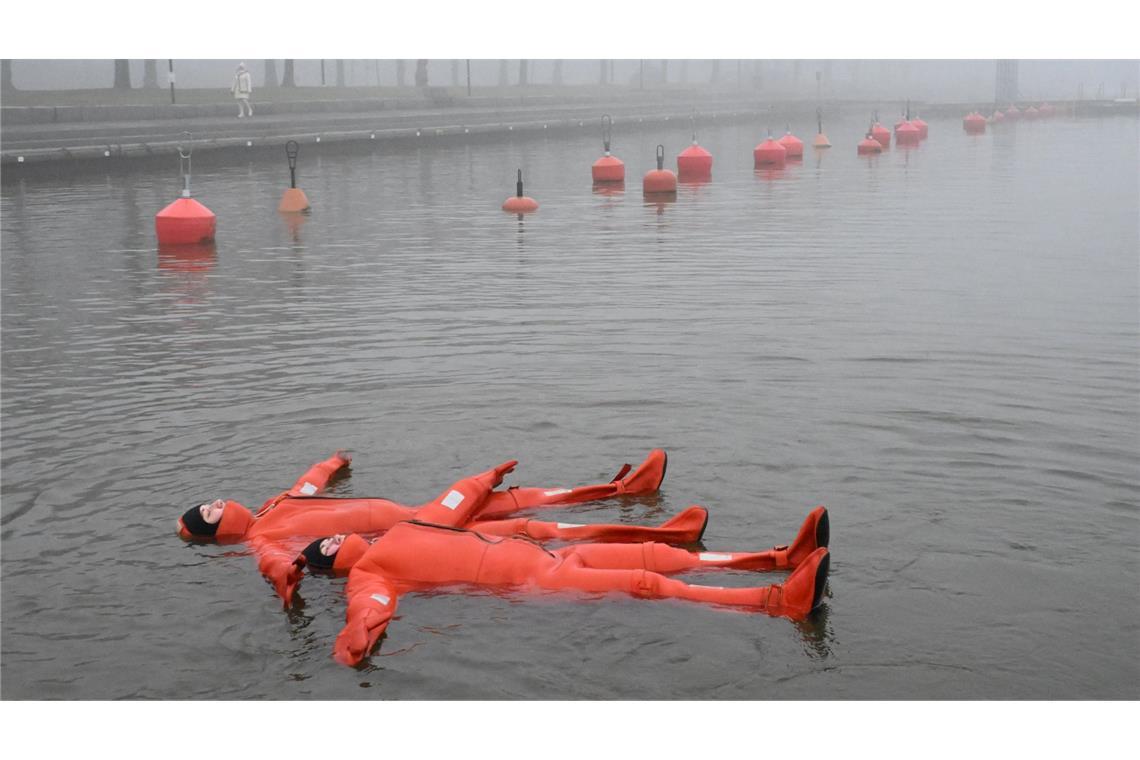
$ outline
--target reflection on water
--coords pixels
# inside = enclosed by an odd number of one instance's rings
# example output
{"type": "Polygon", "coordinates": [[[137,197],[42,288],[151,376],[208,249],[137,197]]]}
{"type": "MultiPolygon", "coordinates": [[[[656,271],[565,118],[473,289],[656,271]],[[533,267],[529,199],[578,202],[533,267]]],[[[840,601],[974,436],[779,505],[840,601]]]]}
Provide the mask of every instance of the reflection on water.
{"type": "MultiPolygon", "coordinates": [[[[660,200],[591,184],[597,136],[343,147],[305,145],[301,167],[310,215],[276,214],[285,178],[282,159],[195,160],[194,195],[219,215],[216,244],[175,250],[155,246],[153,216],[178,192],[177,172],[164,167],[53,178],[28,166],[5,171],[2,200],[3,695],[13,698],[877,698],[1136,698],[1139,676],[1130,652],[1139,630],[1135,554],[1138,432],[1137,123],[1133,120],[1039,120],[965,136],[957,119],[937,121],[919,148],[858,157],[866,121],[834,119],[827,125],[835,146],[785,168],[754,171],[752,152],[764,125],[730,124],[702,130],[701,142],[716,158],[716,178],[660,200]],[[343,579],[306,578],[303,607],[284,613],[247,551],[180,542],[172,526],[187,504],[217,494],[254,504],[339,447],[357,450],[355,472],[335,492],[419,503],[459,478],[509,457],[522,460],[513,484],[594,483],[658,445],[671,452],[662,492],[542,513],[549,521],[658,523],[697,502],[712,512],[701,549],[763,548],[786,541],[810,508],[824,502],[832,516],[832,580],[822,609],[802,624],[682,603],[522,594],[408,594],[380,651],[358,671],[334,664],[330,650],[344,618],[343,579]],[[542,210],[521,218],[500,211],[520,166],[542,210]],[[216,653],[208,673],[190,654],[216,653]]],[[[655,147],[691,144],[689,124],[614,127],[632,178],[653,168],[655,147]]],[[[725,583],[774,582],[782,575],[741,573],[725,583]]]]}

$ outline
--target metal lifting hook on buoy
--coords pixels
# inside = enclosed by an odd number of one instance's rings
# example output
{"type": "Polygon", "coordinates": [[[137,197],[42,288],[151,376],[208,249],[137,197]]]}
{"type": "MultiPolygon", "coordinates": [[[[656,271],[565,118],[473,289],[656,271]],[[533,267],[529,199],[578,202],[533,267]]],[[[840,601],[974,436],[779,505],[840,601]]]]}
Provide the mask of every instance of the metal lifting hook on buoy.
{"type": "Polygon", "coordinates": [[[523,198],[523,184],[521,168],[517,170],[516,197],[523,198]]]}
{"type": "Polygon", "coordinates": [[[289,140],[285,146],[290,172],[290,188],[296,188],[296,167],[299,150],[299,144],[293,140],[289,140]]]}
{"type": "Polygon", "coordinates": [[[822,135],[822,109],[817,107],[817,132],[822,135]]]}
{"type": "Polygon", "coordinates": [[[180,159],[180,173],[182,174],[184,185],[182,193],[182,197],[187,198],[191,197],[190,189],[191,167],[192,143],[192,135],[189,131],[184,131],[180,134],[180,138],[177,147],[180,159]]]}
{"type": "Polygon", "coordinates": [[[657,158],[657,170],[663,170],[664,160],[665,154],[665,150],[662,144],[659,144],[657,147],[656,160],[657,158]]]}
{"type": "Polygon", "coordinates": [[[697,109],[693,108],[690,115],[691,128],[692,136],[692,140],[693,144],[697,144],[696,133],[696,110],[697,109]]]}
{"type": "Polygon", "coordinates": [[[612,119],[609,114],[602,115],[602,130],[604,150],[605,155],[609,156],[611,148],[612,128],[612,119]]]}

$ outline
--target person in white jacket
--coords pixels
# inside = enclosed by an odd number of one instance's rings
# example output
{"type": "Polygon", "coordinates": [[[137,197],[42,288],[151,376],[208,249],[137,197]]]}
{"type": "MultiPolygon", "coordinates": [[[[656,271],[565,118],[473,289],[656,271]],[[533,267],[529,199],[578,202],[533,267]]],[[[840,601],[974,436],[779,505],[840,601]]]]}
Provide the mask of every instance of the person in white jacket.
{"type": "Polygon", "coordinates": [[[253,111],[250,102],[250,98],[252,94],[252,81],[250,73],[247,70],[244,63],[240,63],[237,68],[231,90],[239,106],[238,118],[242,118],[247,115],[252,116],[253,111]]]}

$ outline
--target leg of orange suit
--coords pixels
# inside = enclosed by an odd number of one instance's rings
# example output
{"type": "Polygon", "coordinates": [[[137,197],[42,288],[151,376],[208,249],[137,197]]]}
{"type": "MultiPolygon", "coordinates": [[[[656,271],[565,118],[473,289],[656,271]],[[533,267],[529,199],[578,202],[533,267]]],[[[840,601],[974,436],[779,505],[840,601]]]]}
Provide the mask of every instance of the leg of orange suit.
{"type": "Polygon", "coordinates": [[[788,567],[786,551],[772,550],[761,552],[691,552],[661,543],[619,544],[592,543],[576,545],[557,550],[556,554],[579,557],[586,567],[600,569],[641,569],[667,574],[705,568],[732,568],[744,570],[774,570],[788,567]]]}
{"type": "Polygon", "coordinates": [[[544,589],[576,589],[589,592],[621,591],[642,598],[672,598],[698,602],[749,608],[772,615],[802,619],[818,604],[827,575],[828,549],[820,547],[782,584],[745,588],[726,588],[685,583],[654,572],[635,569],[597,569],[586,567],[579,556],[571,555],[556,564],[538,569],[534,582],[544,589]]]}
{"type": "Polygon", "coordinates": [[[692,506],[659,526],[655,527],[631,525],[601,524],[554,523],[525,518],[518,518],[478,522],[468,526],[471,530],[489,535],[504,536],[526,536],[538,540],[553,539],[569,541],[589,540],[599,542],[640,542],[654,540],[663,542],[692,543],[700,540],[708,520],[708,511],[701,506],[692,506]]]}

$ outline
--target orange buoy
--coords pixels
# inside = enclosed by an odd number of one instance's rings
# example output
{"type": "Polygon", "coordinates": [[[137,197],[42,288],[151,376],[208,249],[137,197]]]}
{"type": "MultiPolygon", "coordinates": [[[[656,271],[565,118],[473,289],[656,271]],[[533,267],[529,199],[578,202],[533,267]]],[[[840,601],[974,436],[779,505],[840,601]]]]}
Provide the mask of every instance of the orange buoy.
{"type": "Polygon", "coordinates": [[[921,132],[911,121],[905,121],[895,129],[895,135],[896,143],[900,146],[914,146],[919,144],[921,140],[921,132]]]}
{"type": "Polygon", "coordinates": [[[594,183],[605,183],[624,182],[625,176],[625,166],[622,161],[610,153],[610,149],[612,130],[612,118],[607,114],[602,116],[604,155],[592,164],[592,178],[594,183]]]}
{"type": "Polygon", "coordinates": [[[866,134],[864,139],[857,144],[857,155],[876,155],[882,152],[883,148],[881,143],[873,137],[870,128],[866,134]]]}
{"type": "Polygon", "coordinates": [[[1009,108],[1005,113],[1006,118],[1013,120],[1020,119],[1021,113],[1015,104],[1011,104],[1009,108]]]}
{"type": "Polygon", "coordinates": [[[643,180],[643,193],[647,195],[664,194],[675,194],[677,190],[677,176],[671,171],[663,168],[664,160],[664,147],[660,143],[657,147],[657,169],[647,172],[643,180]]]}
{"type": "Polygon", "coordinates": [[[295,140],[289,140],[285,146],[290,172],[290,187],[284,193],[278,207],[278,211],[282,213],[298,213],[308,211],[311,207],[304,192],[296,187],[296,163],[300,145],[295,140]]]}
{"type": "Polygon", "coordinates": [[[523,185],[521,169],[518,169],[516,191],[516,195],[508,198],[504,202],[502,206],[502,210],[507,212],[520,214],[532,212],[537,210],[539,205],[534,199],[523,195],[523,185]]]}
{"type": "Polygon", "coordinates": [[[879,142],[881,146],[884,150],[890,148],[891,134],[889,130],[879,122],[876,115],[871,128],[871,134],[872,138],[879,142]]]}
{"type": "Polygon", "coordinates": [[[817,134],[813,140],[813,149],[821,149],[830,148],[831,144],[822,130],[822,112],[821,108],[817,108],[817,125],[818,129],[817,134]]]}
{"type": "Polygon", "coordinates": [[[963,120],[963,127],[967,134],[984,134],[986,127],[986,119],[980,114],[975,111],[966,115],[963,120]]]}
{"type": "Polygon", "coordinates": [[[787,154],[786,148],[777,141],[772,138],[769,130],[768,138],[754,148],[754,157],[755,167],[773,167],[780,168],[785,166],[787,154]]]}
{"type": "Polygon", "coordinates": [[[693,144],[680,153],[677,158],[678,175],[679,181],[698,181],[711,179],[711,171],[713,159],[711,154],[694,140],[693,144]]]}
{"type": "Polygon", "coordinates": [[[190,193],[191,159],[192,149],[189,132],[184,132],[178,147],[180,159],[180,172],[183,176],[184,182],[182,196],[157,213],[155,219],[155,229],[159,244],[163,246],[195,244],[214,240],[216,229],[216,215],[202,204],[192,198],[190,193]]]}
{"type": "Polygon", "coordinates": [[[804,145],[802,141],[791,133],[789,125],[786,129],[786,134],[777,141],[785,148],[786,158],[793,159],[802,158],[804,145]]]}
{"type": "Polygon", "coordinates": [[[1027,119],[1036,119],[1039,115],[1039,111],[1031,105],[1024,111],[1024,117],[1027,119]]]}
{"type": "Polygon", "coordinates": [[[928,124],[916,116],[911,122],[920,132],[920,140],[926,139],[928,135],[928,124]]]}
{"type": "Polygon", "coordinates": [[[990,118],[990,123],[996,123],[1004,121],[1006,118],[1005,114],[999,110],[995,110],[990,118]]]}

